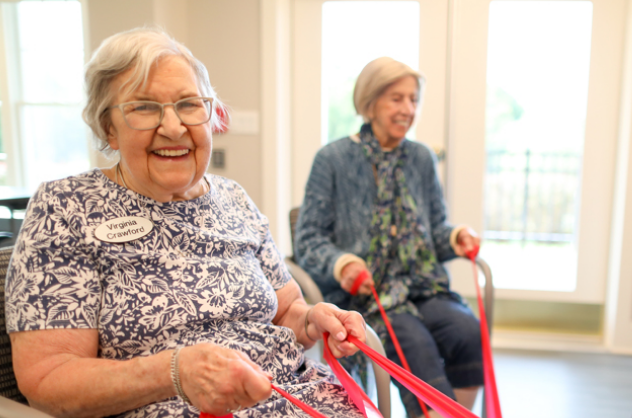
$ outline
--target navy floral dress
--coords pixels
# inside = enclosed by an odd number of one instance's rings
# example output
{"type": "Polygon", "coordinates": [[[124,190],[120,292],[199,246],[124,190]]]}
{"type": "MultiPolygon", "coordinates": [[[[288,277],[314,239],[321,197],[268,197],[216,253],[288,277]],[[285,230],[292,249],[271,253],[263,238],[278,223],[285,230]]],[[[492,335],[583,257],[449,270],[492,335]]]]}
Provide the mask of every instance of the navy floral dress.
{"type": "MultiPolygon", "coordinates": [[[[275,384],[329,416],[361,417],[327,367],[305,358],[292,330],[271,324],[278,307],[275,291],[285,286],[291,279],[271,238],[267,221],[237,183],[221,177],[209,176],[211,191],[194,200],[159,203],[118,185],[107,178],[98,168],[80,175],[42,184],[31,200],[11,262],[6,284],[6,316],[8,332],[62,328],[93,328],[99,331],[99,357],[120,360],[149,355],[177,347],[209,342],[245,353],[265,370],[273,375],[275,384]],[[145,237],[126,243],[107,243],[95,238],[95,229],[106,221],[129,216],[145,217],[153,222],[153,229],[145,237]]],[[[119,415],[123,417],[198,417],[198,409],[175,397],[119,415]]],[[[235,417],[307,417],[304,413],[274,392],[271,397],[252,408],[235,413],[235,417]]]]}

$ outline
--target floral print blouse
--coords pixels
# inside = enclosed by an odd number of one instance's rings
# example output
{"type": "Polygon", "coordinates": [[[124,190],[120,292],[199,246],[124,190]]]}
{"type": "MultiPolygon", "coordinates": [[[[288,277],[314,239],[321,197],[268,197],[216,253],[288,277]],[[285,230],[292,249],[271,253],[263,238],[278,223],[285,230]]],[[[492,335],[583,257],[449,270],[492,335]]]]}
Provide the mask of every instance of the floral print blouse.
{"type": "MultiPolygon", "coordinates": [[[[194,200],[160,203],[122,187],[107,178],[99,169],[41,185],[31,200],[12,258],[6,284],[6,319],[8,332],[62,328],[90,328],[99,330],[99,357],[120,360],[150,355],[177,347],[207,342],[243,352],[273,376],[276,384],[329,416],[361,417],[341,387],[325,366],[304,358],[303,350],[291,329],[272,324],[278,305],[275,291],[285,286],[291,278],[271,237],[267,221],[239,185],[229,179],[208,175],[211,191],[194,200]],[[150,219],[153,227],[146,236],[124,243],[108,243],[97,238],[95,231],[104,221],[134,216],[150,219]]],[[[175,397],[123,413],[121,417],[160,417],[175,416],[198,417],[198,409],[175,397]]],[[[235,417],[306,417],[304,413],[274,392],[271,397],[252,408],[235,413],[235,417]]]]}

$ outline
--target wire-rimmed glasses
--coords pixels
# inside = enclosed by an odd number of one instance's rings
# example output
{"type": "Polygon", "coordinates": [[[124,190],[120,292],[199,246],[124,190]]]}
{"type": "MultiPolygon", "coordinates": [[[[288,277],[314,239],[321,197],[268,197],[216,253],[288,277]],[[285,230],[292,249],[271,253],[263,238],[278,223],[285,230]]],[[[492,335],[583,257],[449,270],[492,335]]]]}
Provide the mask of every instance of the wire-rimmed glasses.
{"type": "Polygon", "coordinates": [[[212,105],[213,99],[209,97],[190,97],[178,101],[174,103],[160,103],[153,101],[139,101],[127,102],[108,107],[107,109],[119,108],[128,127],[137,130],[148,130],[157,128],[161,124],[164,114],[164,108],[167,106],[173,106],[175,113],[182,123],[186,125],[200,125],[209,121],[212,114],[212,105]]]}

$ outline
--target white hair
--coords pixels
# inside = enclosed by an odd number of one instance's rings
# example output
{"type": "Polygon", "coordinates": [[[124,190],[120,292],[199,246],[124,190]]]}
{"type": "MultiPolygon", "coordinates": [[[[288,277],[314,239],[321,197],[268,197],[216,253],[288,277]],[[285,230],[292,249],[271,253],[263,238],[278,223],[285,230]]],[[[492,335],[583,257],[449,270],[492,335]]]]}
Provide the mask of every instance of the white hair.
{"type": "Polygon", "coordinates": [[[354,104],[357,113],[362,116],[366,123],[370,122],[369,114],[371,109],[375,102],[390,85],[402,78],[408,76],[413,76],[417,81],[420,102],[425,84],[425,79],[424,75],[405,64],[388,57],[382,57],[369,62],[363,69],[357,78],[353,94],[354,104]]]}
{"type": "Polygon", "coordinates": [[[182,44],[178,42],[160,28],[138,28],[116,34],[104,40],[86,66],[85,77],[87,96],[87,103],[82,114],[84,120],[92,129],[98,149],[107,155],[114,152],[109,146],[107,138],[111,122],[110,113],[107,111],[118,92],[128,93],[134,91],[146,83],[152,66],[165,57],[176,56],[184,58],[190,65],[197,79],[197,85],[203,97],[213,97],[213,108],[210,122],[214,131],[224,129],[226,121],[217,114],[228,115],[226,107],[218,98],[210,83],[206,67],[182,44]],[[128,70],[131,70],[129,79],[123,83],[118,91],[114,91],[112,84],[117,77],[128,70]]]}

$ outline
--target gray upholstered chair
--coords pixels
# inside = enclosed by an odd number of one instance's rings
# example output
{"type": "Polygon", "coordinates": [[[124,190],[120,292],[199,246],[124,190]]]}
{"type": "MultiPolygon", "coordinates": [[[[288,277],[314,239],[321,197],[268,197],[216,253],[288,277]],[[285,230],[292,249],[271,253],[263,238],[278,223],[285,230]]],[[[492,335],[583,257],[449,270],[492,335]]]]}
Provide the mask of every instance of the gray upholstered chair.
{"type": "MultiPolygon", "coordinates": [[[[313,304],[324,301],[321,291],[313,280],[295,261],[293,255],[285,258],[285,262],[291,275],[298,283],[307,301],[313,304]]],[[[376,367],[371,360],[368,361],[372,364],[373,374],[375,377],[375,382],[377,397],[377,406],[384,418],[391,418],[390,375],[380,367],[376,367]]],[[[367,325],[367,345],[385,357],[385,350],[379,338],[373,329],[367,325]]],[[[290,213],[290,221],[292,244],[294,248],[294,235],[296,222],[298,218],[299,208],[293,208],[290,213]]],[[[321,344],[320,348],[321,354],[323,349],[321,344]]]]}
{"type": "Polygon", "coordinates": [[[7,418],[49,418],[51,416],[36,410],[28,406],[27,400],[19,390],[12,365],[12,357],[10,339],[6,332],[5,317],[5,280],[9,263],[13,249],[12,245],[11,247],[0,248],[0,417],[7,418]]]}

